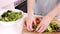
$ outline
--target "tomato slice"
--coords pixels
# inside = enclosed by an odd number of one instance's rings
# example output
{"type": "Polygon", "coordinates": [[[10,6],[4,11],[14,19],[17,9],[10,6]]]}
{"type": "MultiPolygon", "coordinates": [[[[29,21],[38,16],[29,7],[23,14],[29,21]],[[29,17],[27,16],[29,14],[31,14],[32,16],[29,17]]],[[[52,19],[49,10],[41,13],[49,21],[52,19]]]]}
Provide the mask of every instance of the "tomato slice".
{"type": "MultiPolygon", "coordinates": [[[[37,17],[35,20],[36,22],[36,26],[38,26],[39,25],[42,18],[43,17],[39,18],[41,17],[37,17]]],[[[24,23],[26,27],[27,25],[27,23],[25,19],[24,23]]],[[[32,25],[35,25],[33,21],[32,25]]]]}
{"type": "MultiPolygon", "coordinates": [[[[42,19],[42,17],[36,17],[35,22],[36,20],[36,25],[35,25],[33,20],[32,24],[32,28],[35,30],[40,23],[42,19]]],[[[27,23],[25,19],[24,24],[27,28],[27,23]]]]}

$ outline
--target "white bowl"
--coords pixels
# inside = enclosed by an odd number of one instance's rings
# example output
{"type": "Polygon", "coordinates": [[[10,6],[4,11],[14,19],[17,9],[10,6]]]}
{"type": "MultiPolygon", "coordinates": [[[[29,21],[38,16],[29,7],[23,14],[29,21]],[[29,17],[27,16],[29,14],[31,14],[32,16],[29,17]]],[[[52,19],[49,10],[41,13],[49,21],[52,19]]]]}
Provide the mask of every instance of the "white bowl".
{"type": "Polygon", "coordinates": [[[15,21],[10,22],[6,22],[0,21],[0,34],[22,34],[23,24],[24,19],[25,17],[24,13],[20,10],[14,9],[4,9],[0,10],[1,11],[0,14],[1,15],[8,10],[16,11],[19,12],[19,11],[22,12],[23,16],[22,18],[15,21]]]}

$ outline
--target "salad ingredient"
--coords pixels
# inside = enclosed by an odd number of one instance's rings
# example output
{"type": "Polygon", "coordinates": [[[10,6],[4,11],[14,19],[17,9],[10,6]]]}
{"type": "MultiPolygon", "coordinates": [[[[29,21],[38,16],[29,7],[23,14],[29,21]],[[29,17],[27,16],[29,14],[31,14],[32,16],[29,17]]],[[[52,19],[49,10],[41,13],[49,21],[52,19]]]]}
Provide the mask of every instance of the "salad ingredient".
{"type": "Polygon", "coordinates": [[[15,12],[11,10],[7,10],[7,12],[4,12],[0,17],[0,21],[6,21],[4,22],[15,21],[19,19],[22,18],[23,14],[22,16],[22,12],[15,12]]]}
{"type": "MultiPolygon", "coordinates": [[[[54,18],[51,22],[48,27],[43,33],[48,32],[60,32],[60,25],[57,21],[59,20],[56,18],[54,18]]],[[[32,31],[37,32],[35,31],[37,27],[40,23],[43,18],[44,17],[36,17],[36,25],[34,24],[32,24],[32,28],[35,30],[32,31]]],[[[25,23],[26,27],[27,25],[26,24],[26,20],[25,23]]]]}

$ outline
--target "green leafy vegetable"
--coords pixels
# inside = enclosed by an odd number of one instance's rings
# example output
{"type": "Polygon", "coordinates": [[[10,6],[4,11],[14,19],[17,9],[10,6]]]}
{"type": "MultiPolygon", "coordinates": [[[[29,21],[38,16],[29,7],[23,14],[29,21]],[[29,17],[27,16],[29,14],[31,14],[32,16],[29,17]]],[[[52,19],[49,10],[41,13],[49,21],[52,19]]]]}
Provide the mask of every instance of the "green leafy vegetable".
{"type": "Polygon", "coordinates": [[[22,12],[15,12],[11,10],[7,10],[9,11],[3,13],[0,17],[0,21],[7,21],[5,22],[11,21],[15,21],[21,18],[22,18],[23,14],[22,16],[22,12]]]}
{"type": "Polygon", "coordinates": [[[44,32],[56,32],[60,32],[60,27],[57,26],[59,25],[55,22],[51,22],[49,26],[44,32]],[[47,31],[47,30],[48,30],[49,31],[47,31]]]}
{"type": "MultiPolygon", "coordinates": [[[[56,22],[57,20],[55,17],[51,22],[48,27],[43,33],[48,32],[60,32],[60,23],[56,22]]],[[[38,17],[38,20],[37,18],[36,23],[39,23],[36,25],[33,24],[32,27],[34,29],[34,33],[37,27],[40,23],[40,22],[42,19],[38,17]],[[40,19],[40,20],[39,21],[39,19],[40,19]]]]}

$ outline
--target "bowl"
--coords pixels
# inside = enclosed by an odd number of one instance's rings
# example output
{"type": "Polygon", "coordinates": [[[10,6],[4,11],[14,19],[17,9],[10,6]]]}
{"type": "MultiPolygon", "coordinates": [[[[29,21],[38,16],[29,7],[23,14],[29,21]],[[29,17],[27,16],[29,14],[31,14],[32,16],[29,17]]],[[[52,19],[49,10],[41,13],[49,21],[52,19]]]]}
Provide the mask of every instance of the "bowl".
{"type": "Polygon", "coordinates": [[[15,21],[10,22],[0,21],[0,34],[22,34],[23,24],[23,23],[25,16],[23,12],[23,11],[16,9],[3,9],[1,10],[0,11],[0,15],[1,15],[8,10],[11,10],[17,12],[22,12],[23,17],[22,18],[15,21]]]}

